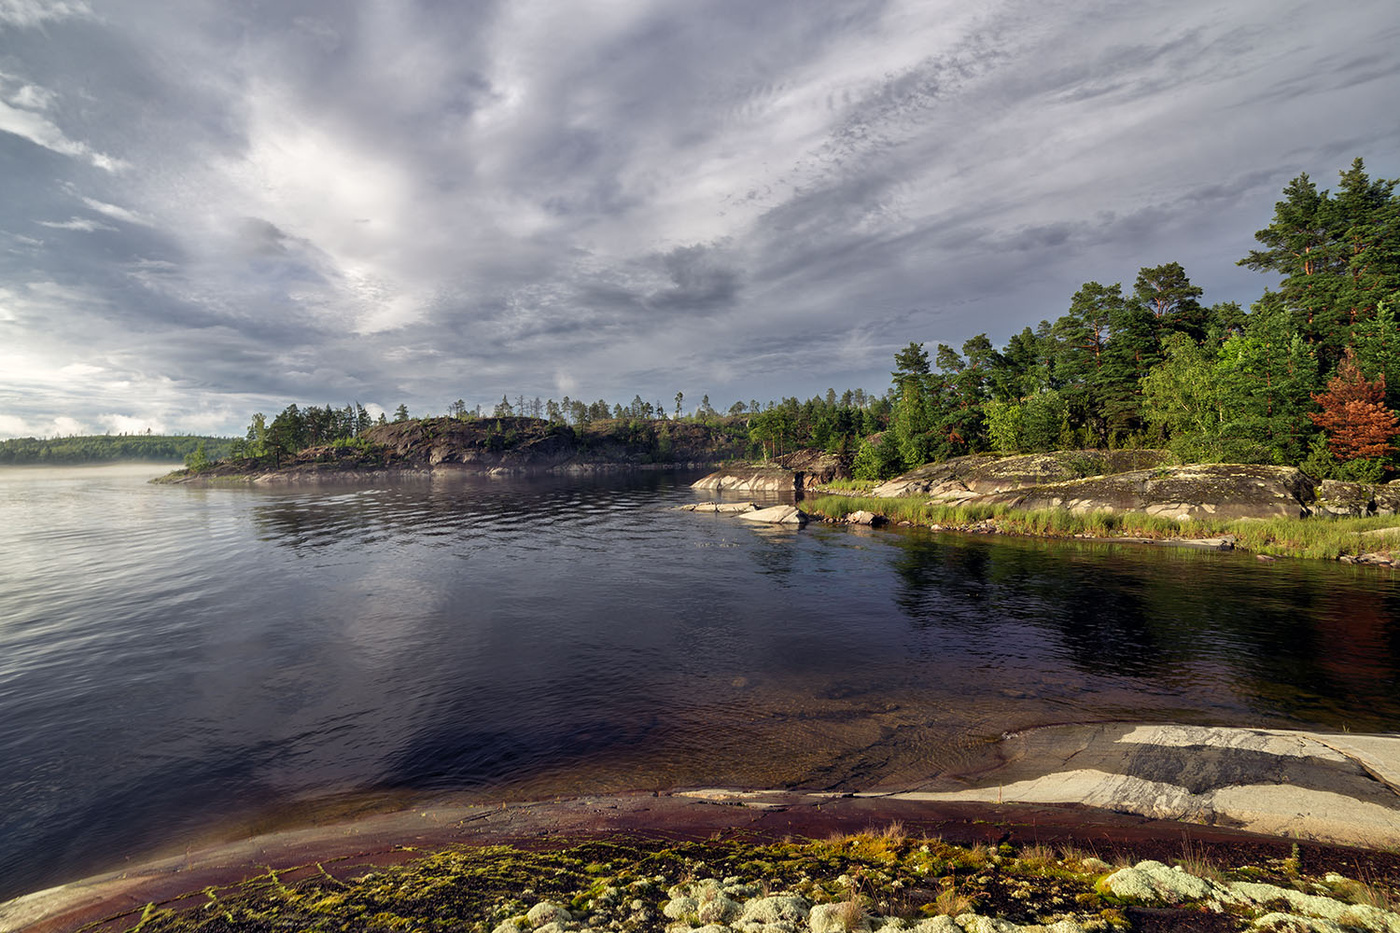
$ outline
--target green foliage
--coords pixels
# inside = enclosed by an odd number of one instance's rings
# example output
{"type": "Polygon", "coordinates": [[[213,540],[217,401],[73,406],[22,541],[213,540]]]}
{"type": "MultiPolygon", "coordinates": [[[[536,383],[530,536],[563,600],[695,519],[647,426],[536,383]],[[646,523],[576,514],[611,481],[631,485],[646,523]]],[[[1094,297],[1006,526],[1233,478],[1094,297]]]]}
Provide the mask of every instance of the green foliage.
{"type": "Polygon", "coordinates": [[[1023,423],[1023,406],[1017,402],[992,400],[983,403],[983,410],[986,421],[988,437],[994,450],[1005,453],[1016,453],[1022,449],[1021,442],[1023,423]]]}
{"type": "Polygon", "coordinates": [[[1175,455],[1185,462],[1218,462],[1221,458],[1222,397],[1214,377],[1214,354],[1194,344],[1185,334],[1172,333],[1165,342],[1166,358],[1143,378],[1143,413],[1148,423],[1162,431],[1175,455]]]}
{"type": "Polygon", "coordinates": [[[178,463],[191,456],[203,444],[206,460],[228,455],[233,439],[208,436],[122,435],[100,435],[48,439],[22,438],[0,441],[0,465],[73,465],[136,461],[178,463]]]}
{"type": "Polygon", "coordinates": [[[193,473],[199,473],[208,469],[211,463],[208,457],[204,441],[200,440],[194,451],[183,458],[186,469],[193,473]]]}
{"type": "Polygon", "coordinates": [[[1023,404],[1022,421],[1022,449],[1031,452],[1046,452],[1062,446],[1061,439],[1068,424],[1069,409],[1059,392],[1051,389],[1027,398],[1023,404]]]}
{"type": "Polygon", "coordinates": [[[858,448],[852,464],[852,475],[856,480],[875,481],[882,481],[900,474],[903,463],[897,443],[888,433],[863,439],[858,448]]]}

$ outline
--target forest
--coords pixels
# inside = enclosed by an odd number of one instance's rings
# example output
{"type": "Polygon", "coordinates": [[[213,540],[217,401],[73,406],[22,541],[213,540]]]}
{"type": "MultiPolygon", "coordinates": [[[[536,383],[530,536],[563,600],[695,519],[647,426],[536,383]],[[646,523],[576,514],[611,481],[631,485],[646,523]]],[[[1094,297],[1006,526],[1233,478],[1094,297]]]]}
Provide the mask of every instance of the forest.
{"type": "MultiPolygon", "coordinates": [[[[825,449],[843,459],[857,478],[882,479],[930,461],[976,452],[1032,452],[1056,449],[1168,447],[1182,461],[1299,465],[1313,477],[1377,481],[1394,472],[1400,401],[1400,203],[1395,180],[1371,179],[1360,157],[1341,173],[1336,189],[1321,189],[1304,173],[1287,184],[1270,221],[1238,264],[1278,278],[1247,310],[1234,302],[1209,303],[1178,262],[1141,268],[1131,285],[1084,282],[1058,318],[1021,329],[1000,350],[982,333],[955,347],[912,342],[895,355],[891,386],[882,396],[851,389],[803,400],[737,402],[720,412],[705,398],[689,412],[678,392],[671,412],[636,395],[629,405],[503,397],[490,413],[454,401],[446,413],[457,418],[524,416],[578,425],[609,419],[715,421],[746,427],[753,457],[775,456],[803,446],[825,449]]],[[[375,422],[358,402],[340,409],[290,406],[270,421],[259,413],[232,451],[235,456],[278,461],[307,446],[351,443],[375,422]]],[[[392,420],[409,420],[409,410],[400,404],[392,420]]]]}
{"type": "Polygon", "coordinates": [[[49,439],[21,438],[0,441],[0,465],[65,465],[107,463],[121,461],[175,462],[192,457],[198,452],[210,459],[225,456],[230,449],[231,439],[219,437],[142,435],[104,435],[61,437],[49,439]]]}

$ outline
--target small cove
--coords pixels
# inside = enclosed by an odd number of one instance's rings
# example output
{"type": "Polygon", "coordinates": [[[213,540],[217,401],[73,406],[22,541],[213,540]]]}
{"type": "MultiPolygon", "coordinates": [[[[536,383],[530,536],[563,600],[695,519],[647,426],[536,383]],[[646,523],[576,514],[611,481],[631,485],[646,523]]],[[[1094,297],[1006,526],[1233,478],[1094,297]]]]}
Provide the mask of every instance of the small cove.
{"type": "Polygon", "coordinates": [[[861,789],[951,781],[984,766],[987,745],[1004,732],[1041,724],[1122,719],[1376,731],[1400,729],[1400,605],[1390,572],[1298,561],[1261,564],[1246,556],[1099,544],[809,526],[800,532],[749,527],[730,517],[677,512],[695,475],[659,473],[502,480],[453,476],[366,488],[201,489],[147,486],[153,467],[0,472],[0,800],[0,899],[194,841],[366,806],[446,795],[473,800],[707,785],[861,789]]]}

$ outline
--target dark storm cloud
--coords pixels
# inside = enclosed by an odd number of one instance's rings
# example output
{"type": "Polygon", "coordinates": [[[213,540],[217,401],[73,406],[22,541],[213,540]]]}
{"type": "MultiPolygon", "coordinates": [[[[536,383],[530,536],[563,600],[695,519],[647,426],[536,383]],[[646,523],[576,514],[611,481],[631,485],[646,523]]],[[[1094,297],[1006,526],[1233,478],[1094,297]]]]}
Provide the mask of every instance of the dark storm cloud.
{"type": "Polygon", "coordinates": [[[1103,3],[745,2],[571,4],[294,0],[273,4],[24,1],[0,6],[0,436],[112,427],[239,431],[250,413],[295,402],[371,402],[432,412],[456,397],[489,404],[504,394],[620,399],[710,395],[714,404],[855,386],[882,392],[894,350],[912,340],[955,344],[983,331],[996,340],[1060,313],[1083,280],[1131,282],[1139,266],[1179,260],[1212,300],[1251,300],[1268,282],[1236,266],[1288,179],[1305,169],[1325,187],[1356,154],[1379,176],[1400,175],[1400,132],[1393,119],[1400,28],[1386,2],[1349,3],[1320,18],[1305,4],[1103,3]]]}

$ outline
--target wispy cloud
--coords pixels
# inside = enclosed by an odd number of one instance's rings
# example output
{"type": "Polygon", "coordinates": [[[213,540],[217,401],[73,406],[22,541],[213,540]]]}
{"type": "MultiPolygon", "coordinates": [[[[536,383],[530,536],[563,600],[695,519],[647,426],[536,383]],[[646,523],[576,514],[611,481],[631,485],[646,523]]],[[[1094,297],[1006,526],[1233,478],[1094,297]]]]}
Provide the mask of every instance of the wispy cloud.
{"type": "Polygon", "coordinates": [[[116,228],[104,223],[86,218],[73,217],[66,221],[36,221],[39,225],[55,229],[71,230],[87,232],[102,231],[116,231],[116,228]]]}

